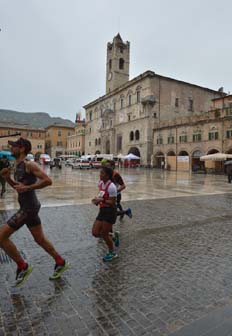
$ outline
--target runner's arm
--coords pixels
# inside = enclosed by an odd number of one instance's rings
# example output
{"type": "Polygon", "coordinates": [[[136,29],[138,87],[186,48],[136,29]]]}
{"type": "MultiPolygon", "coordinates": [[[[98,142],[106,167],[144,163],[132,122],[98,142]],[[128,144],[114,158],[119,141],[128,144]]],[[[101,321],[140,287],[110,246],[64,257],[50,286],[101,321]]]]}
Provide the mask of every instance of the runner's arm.
{"type": "Polygon", "coordinates": [[[8,168],[3,168],[0,173],[1,176],[6,180],[9,185],[13,188],[17,185],[17,182],[12,179],[10,175],[10,169],[8,168]]]}
{"type": "Polygon", "coordinates": [[[41,189],[46,187],[52,184],[52,181],[44,171],[34,162],[31,161],[26,163],[26,169],[28,173],[31,173],[35,175],[39,180],[35,183],[31,185],[22,185],[24,184],[15,185],[15,189],[19,192],[24,192],[33,190],[37,189],[41,189]]]}

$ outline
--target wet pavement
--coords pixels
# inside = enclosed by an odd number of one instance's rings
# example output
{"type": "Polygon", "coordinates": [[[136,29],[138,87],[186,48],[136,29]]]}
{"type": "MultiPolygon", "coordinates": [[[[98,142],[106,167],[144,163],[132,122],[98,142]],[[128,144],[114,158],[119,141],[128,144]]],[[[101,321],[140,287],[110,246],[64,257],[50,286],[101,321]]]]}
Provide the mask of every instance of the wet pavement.
{"type": "MultiPolygon", "coordinates": [[[[52,282],[47,279],[53,270],[53,260],[35,244],[26,227],[17,232],[13,238],[20,250],[33,265],[34,269],[27,282],[19,289],[13,288],[15,265],[0,252],[0,299],[0,335],[124,335],[170,335],[174,336],[232,335],[232,202],[231,185],[228,184],[225,176],[180,174],[149,170],[125,170],[122,174],[128,186],[123,195],[123,207],[130,206],[133,210],[133,219],[125,218],[122,223],[118,222],[115,227],[120,231],[121,243],[118,249],[119,258],[108,264],[101,262],[106,249],[104,243],[91,236],[91,227],[98,210],[88,201],[95,195],[98,171],[73,171],[66,169],[61,173],[52,171],[54,185],[38,193],[43,205],[41,213],[44,229],[48,237],[71,264],[71,268],[57,282],[52,282]]],[[[13,213],[17,203],[13,192],[9,192],[1,202],[0,223],[13,213]]]]}

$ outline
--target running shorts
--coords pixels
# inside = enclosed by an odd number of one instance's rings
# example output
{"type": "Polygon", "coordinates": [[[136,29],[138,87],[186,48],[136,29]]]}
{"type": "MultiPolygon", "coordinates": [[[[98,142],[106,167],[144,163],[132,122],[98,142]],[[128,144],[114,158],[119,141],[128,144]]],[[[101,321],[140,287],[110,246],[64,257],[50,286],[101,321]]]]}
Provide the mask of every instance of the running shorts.
{"type": "Polygon", "coordinates": [[[97,217],[96,220],[103,221],[107,222],[111,224],[115,224],[117,216],[116,209],[115,207],[101,207],[97,217]]]}
{"type": "Polygon", "coordinates": [[[15,230],[15,231],[19,229],[25,224],[30,228],[30,227],[34,227],[41,224],[41,221],[39,215],[38,217],[39,208],[37,209],[27,210],[19,209],[7,222],[7,223],[11,228],[15,230]]]}

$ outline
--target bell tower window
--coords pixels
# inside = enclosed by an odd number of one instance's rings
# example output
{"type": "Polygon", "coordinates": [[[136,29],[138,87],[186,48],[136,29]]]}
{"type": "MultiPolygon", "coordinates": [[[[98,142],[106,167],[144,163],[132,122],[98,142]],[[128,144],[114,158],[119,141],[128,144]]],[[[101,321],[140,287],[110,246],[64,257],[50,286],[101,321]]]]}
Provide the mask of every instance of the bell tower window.
{"type": "Polygon", "coordinates": [[[119,61],[119,69],[122,70],[124,69],[124,64],[125,62],[123,58],[120,58],[119,61]]]}

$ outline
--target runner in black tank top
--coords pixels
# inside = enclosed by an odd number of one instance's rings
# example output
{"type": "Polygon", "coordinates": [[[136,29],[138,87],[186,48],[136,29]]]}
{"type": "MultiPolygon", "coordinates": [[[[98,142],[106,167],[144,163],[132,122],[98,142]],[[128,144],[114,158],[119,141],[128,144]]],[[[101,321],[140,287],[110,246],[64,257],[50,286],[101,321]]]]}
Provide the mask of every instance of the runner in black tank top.
{"type": "Polygon", "coordinates": [[[35,191],[35,189],[41,189],[52,184],[52,181],[36,163],[29,161],[30,162],[25,161],[26,156],[31,150],[31,143],[27,139],[21,138],[14,142],[10,141],[8,142],[11,146],[12,155],[14,155],[16,159],[16,168],[13,181],[10,175],[10,171],[8,168],[4,168],[1,173],[6,180],[18,193],[18,199],[20,207],[17,213],[10,218],[6,223],[0,227],[0,247],[14,260],[18,267],[16,274],[16,282],[15,286],[18,287],[27,279],[32,270],[32,266],[26,263],[20,254],[13,242],[9,238],[14,232],[26,224],[36,242],[49,254],[55,259],[55,269],[53,275],[48,279],[54,280],[60,277],[61,273],[65,271],[69,266],[69,265],[56,250],[53,245],[45,236],[42,229],[40,218],[38,214],[40,207],[40,203],[37,198],[35,191]]]}

